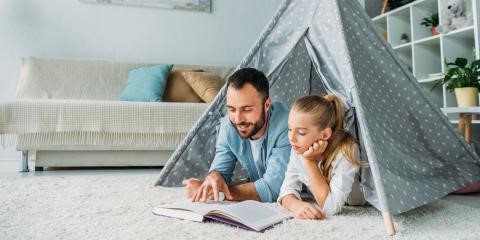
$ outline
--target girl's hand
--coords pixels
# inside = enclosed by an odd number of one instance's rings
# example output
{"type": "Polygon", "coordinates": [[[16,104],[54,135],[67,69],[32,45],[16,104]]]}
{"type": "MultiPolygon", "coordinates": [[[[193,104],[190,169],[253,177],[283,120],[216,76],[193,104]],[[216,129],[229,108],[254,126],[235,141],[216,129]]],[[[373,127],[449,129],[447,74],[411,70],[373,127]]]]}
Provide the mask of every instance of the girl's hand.
{"type": "Polygon", "coordinates": [[[319,209],[317,207],[310,203],[301,201],[297,206],[293,212],[295,216],[295,218],[299,219],[316,220],[322,219],[326,218],[325,214],[319,209]]]}
{"type": "Polygon", "coordinates": [[[319,160],[320,162],[321,156],[325,150],[328,144],[328,142],[323,140],[317,140],[302,154],[303,158],[308,161],[312,161],[318,163],[319,160]]]}

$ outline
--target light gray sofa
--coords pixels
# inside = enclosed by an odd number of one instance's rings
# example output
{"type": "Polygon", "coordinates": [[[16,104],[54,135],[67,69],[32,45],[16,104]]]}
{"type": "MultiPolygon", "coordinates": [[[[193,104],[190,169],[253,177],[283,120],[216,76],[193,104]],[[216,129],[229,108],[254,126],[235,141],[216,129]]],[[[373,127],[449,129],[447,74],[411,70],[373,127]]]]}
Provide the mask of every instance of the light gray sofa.
{"type": "MultiPolygon", "coordinates": [[[[30,57],[22,60],[21,77],[17,88],[16,99],[0,103],[0,141],[4,147],[14,145],[22,153],[23,171],[28,171],[28,158],[34,156],[36,170],[41,170],[45,167],[122,166],[162,166],[196,121],[205,111],[210,104],[204,103],[149,102],[126,102],[118,100],[127,82],[128,71],[141,66],[154,65],[153,63],[137,63],[110,61],[37,58],[30,57]]],[[[223,80],[234,70],[230,67],[220,67],[174,64],[173,69],[200,69],[218,74],[223,80]]]]}

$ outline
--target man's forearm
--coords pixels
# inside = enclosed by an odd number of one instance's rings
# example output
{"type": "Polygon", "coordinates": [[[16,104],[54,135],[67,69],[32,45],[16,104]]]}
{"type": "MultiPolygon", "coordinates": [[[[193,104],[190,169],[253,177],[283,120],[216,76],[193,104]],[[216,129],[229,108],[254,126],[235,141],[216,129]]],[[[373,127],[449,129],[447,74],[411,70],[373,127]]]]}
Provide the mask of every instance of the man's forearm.
{"type": "Polygon", "coordinates": [[[229,190],[233,197],[232,201],[233,200],[236,201],[253,200],[260,201],[260,199],[256,190],[255,185],[251,182],[247,183],[237,185],[229,186],[229,190]]]}

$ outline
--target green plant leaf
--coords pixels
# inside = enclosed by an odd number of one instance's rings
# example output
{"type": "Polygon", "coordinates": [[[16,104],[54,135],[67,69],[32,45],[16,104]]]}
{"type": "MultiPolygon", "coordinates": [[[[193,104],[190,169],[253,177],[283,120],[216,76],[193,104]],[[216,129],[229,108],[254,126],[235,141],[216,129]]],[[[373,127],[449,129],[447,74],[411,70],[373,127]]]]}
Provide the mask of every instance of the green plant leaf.
{"type": "Polygon", "coordinates": [[[449,63],[445,58],[444,61],[446,67],[443,79],[440,81],[436,82],[432,90],[437,87],[440,82],[444,85],[448,91],[452,92],[455,88],[474,87],[480,90],[480,60],[474,60],[469,67],[467,58],[457,58],[454,63],[449,63]]]}
{"type": "Polygon", "coordinates": [[[471,68],[473,72],[476,72],[480,70],[480,59],[478,60],[476,60],[471,63],[471,68]]]}
{"type": "Polygon", "coordinates": [[[461,68],[463,68],[468,64],[468,60],[465,58],[458,58],[455,60],[455,64],[461,68]]]}
{"type": "Polygon", "coordinates": [[[439,20],[438,13],[432,13],[429,17],[423,18],[421,23],[419,24],[427,27],[434,27],[438,26],[439,22],[439,20]]]}

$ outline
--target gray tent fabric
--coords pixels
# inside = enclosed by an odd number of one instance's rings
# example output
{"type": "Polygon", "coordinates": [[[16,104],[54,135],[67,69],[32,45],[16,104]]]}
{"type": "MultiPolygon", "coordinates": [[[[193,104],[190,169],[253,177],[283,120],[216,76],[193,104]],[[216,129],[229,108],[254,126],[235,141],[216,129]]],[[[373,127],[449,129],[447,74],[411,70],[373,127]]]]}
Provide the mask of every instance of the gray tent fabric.
{"type": "MultiPolygon", "coordinates": [[[[268,26],[238,67],[254,67],[264,72],[269,80],[272,99],[290,104],[297,98],[305,95],[333,93],[341,98],[347,107],[346,129],[356,136],[360,145],[362,162],[368,162],[369,167],[361,170],[361,187],[367,201],[381,211],[398,214],[431,202],[473,182],[480,180],[480,158],[456,131],[393,50],[376,31],[371,21],[357,1],[347,0],[285,0],[268,26]]],[[[226,90],[225,85],[213,102],[163,168],[155,184],[165,186],[180,186],[183,179],[191,177],[203,178],[207,173],[215,152],[215,142],[220,118],[225,116],[225,98],[226,90]]],[[[234,178],[248,177],[241,167],[237,166],[234,178]]]]}

